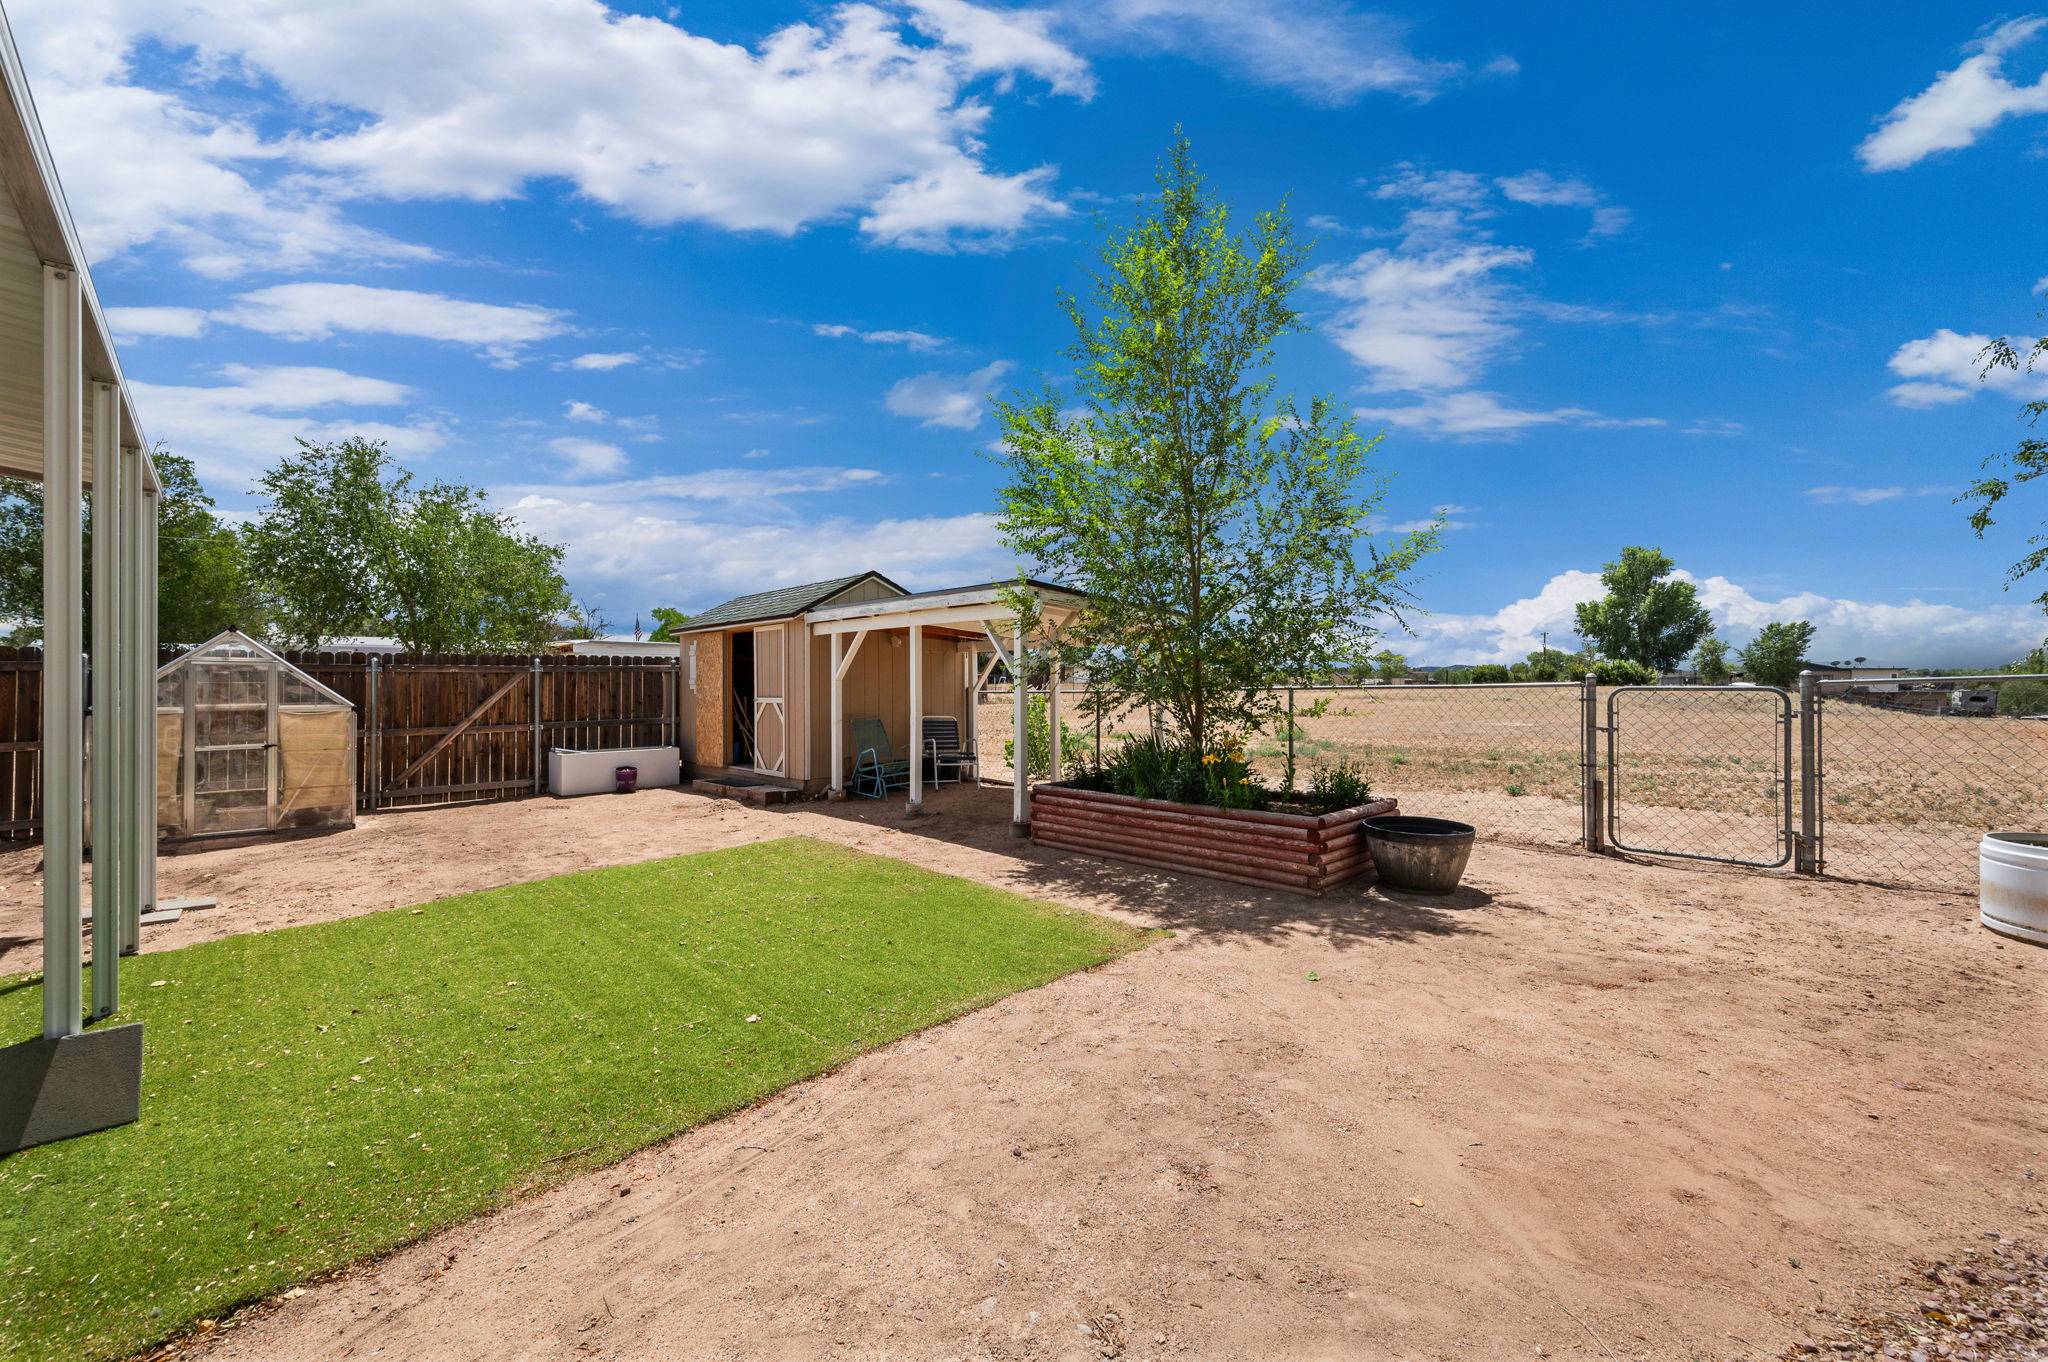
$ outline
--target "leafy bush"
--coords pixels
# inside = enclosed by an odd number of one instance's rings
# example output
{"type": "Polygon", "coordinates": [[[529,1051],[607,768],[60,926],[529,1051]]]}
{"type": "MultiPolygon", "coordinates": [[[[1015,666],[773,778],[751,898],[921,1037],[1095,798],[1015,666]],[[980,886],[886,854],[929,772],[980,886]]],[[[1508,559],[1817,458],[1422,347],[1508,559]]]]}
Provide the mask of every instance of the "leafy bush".
{"type": "MultiPolygon", "coordinates": [[[[1034,778],[1044,778],[1051,774],[1051,747],[1046,695],[1034,692],[1027,701],[1026,731],[1029,753],[1029,775],[1034,778]]],[[[1085,761],[1086,736],[1069,726],[1062,717],[1062,757],[1071,772],[1085,761]]],[[[1012,737],[1004,742],[1004,761],[1015,765],[1015,743],[1012,737]]]]}
{"type": "Polygon", "coordinates": [[[1465,678],[1469,683],[1478,684],[1507,682],[1512,678],[1508,667],[1497,664],[1480,664],[1471,668],[1465,678]]]}
{"type": "Polygon", "coordinates": [[[1237,744],[1227,744],[1219,751],[1196,754],[1167,739],[1150,734],[1130,737],[1106,754],[1100,765],[1079,769],[1071,779],[1077,787],[1154,799],[1227,808],[1259,809],[1267,807],[1271,798],[1237,744]]]}
{"type": "Polygon", "coordinates": [[[1646,665],[1624,659],[1600,658],[1591,665],[1598,684],[1611,686],[1654,685],[1657,681],[1657,673],[1646,665]]]}
{"type": "Polygon", "coordinates": [[[1997,709],[2000,714],[2011,715],[2048,714],[2048,682],[2032,681],[2017,681],[2003,684],[1997,690],[1997,709]]]}
{"type": "Polygon", "coordinates": [[[1346,758],[1333,764],[1318,766],[1311,777],[1307,801],[1318,813],[1332,813],[1368,802],[1372,798],[1370,783],[1363,767],[1346,758]]]}

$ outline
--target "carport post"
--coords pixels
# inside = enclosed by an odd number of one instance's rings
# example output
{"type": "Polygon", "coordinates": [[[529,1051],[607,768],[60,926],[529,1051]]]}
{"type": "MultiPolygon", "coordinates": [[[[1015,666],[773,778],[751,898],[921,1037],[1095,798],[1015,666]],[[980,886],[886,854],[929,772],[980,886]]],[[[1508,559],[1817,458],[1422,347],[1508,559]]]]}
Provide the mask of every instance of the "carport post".
{"type": "Polygon", "coordinates": [[[907,732],[911,756],[906,817],[917,817],[923,814],[924,780],[924,743],[922,737],[923,688],[923,626],[913,621],[908,626],[908,667],[909,671],[908,700],[909,714],[907,732]]]}
{"type": "Polygon", "coordinates": [[[148,466],[141,450],[134,449],[130,477],[140,502],[141,530],[137,545],[138,558],[137,617],[134,621],[133,665],[136,684],[129,711],[137,734],[135,749],[137,815],[132,831],[138,878],[134,894],[138,932],[140,912],[156,908],[158,893],[156,873],[158,751],[155,683],[159,645],[159,547],[161,488],[151,487],[143,470],[148,466]]]}
{"type": "Polygon", "coordinates": [[[89,794],[92,814],[93,908],[91,931],[94,963],[90,1011],[95,1019],[111,1016],[119,1007],[119,961],[126,924],[122,906],[132,892],[128,824],[132,815],[127,777],[132,729],[127,717],[130,686],[124,636],[133,602],[125,597],[132,546],[129,536],[125,458],[118,445],[119,417],[116,389],[111,383],[93,383],[93,479],[90,500],[92,543],[92,753],[89,794]]]}
{"type": "Polygon", "coordinates": [[[1024,668],[1025,654],[1025,636],[1023,622],[1019,619],[1014,628],[1011,668],[1013,687],[1013,836],[1026,837],[1030,835],[1028,723],[1028,695],[1024,668]]]}
{"type": "Polygon", "coordinates": [[[43,271],[43,619],[43,834],[45,871],[43,889],[43,1037],[53,1040],[81,1033],[83,795],[82,548],[83,379],[81,286],[75,269],[45,264],[43,271]]]}
{"type": "MultiPolygon", "coordinates": [[[[118,705],[123,728],[118,779],[126,793],[117,850],[123,862],[118,881],[121,953],[129,956],[139,952],[143,886],[137,869],[146,849],[153,854],[153,784],[144,791],[145,731],[141,725],[145,707],[153,722],[153,667],[147,667],[142,642],[147,597],[153,578],[147,576],[145,513],[153,512],[155,503],[145,503],[143,495],[145,461],[140,450],[132,446],[115,452],[119,464],[122,547],[116,558],[124,589],[114,656],[124,678],[118,705]]],[[[109,408],[117,407],[111,387],[106,397],[109,408]]]]}

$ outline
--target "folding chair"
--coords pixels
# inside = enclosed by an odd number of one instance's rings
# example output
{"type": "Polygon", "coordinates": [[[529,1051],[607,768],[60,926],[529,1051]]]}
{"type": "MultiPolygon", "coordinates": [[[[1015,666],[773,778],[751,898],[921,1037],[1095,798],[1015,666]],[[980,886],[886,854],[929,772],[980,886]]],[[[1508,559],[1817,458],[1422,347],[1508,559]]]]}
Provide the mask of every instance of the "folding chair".
{"type": "Polygon", "coordinates": [[[924,715],[921,724],[922,747],[931,770],[934,784],[973,778],[978,775],[978,759],[974,751],[962,744],[959,719],[949,715],[924,715]]]}
{"type": "Polygon", "coordinates": [[[851,793],[867,797],[882,798],[892,789],[907,788],[910,780],[910,765],[908,759],[896,759],[885,728],[879,717],[865,716],[848,719],[848,726],[856,754],[851,793]]]}

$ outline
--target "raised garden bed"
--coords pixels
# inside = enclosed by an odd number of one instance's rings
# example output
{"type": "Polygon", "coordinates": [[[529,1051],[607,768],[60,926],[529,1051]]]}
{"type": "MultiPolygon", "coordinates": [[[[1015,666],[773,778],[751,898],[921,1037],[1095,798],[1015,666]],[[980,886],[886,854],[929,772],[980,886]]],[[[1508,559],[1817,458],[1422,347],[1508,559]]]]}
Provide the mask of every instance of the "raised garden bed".
{"type": "Polygon", "coordinates": [[[1032,837],[1034,844],[1265,888],[1318,896],[1372,868],[1372,860],[1358,825],[1365,818],[1398,813],[1398,801],[1388,798],[1323,815],[1226,809],[1086,790],[1058,782],[1035,785],[1031,791],[1032,837]]]}

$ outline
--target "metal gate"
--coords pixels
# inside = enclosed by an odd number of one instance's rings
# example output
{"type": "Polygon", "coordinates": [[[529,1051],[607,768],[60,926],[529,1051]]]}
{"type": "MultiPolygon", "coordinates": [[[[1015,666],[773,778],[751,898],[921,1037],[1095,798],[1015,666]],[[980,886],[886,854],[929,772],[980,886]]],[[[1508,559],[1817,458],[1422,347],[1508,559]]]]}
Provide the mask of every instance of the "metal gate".
{"type": "Polygon", "coordinates": [[[1793,706],[1791,694],[1778,688],[1738,686],[1618,686],[1607,696],[1604,811],[1606,840],[1616,849],[1764,867],[1783,866],[1793,859],[1793,706]]]}

